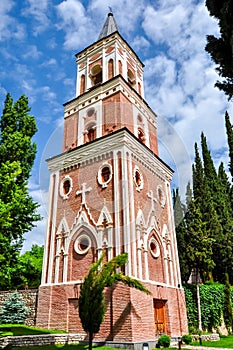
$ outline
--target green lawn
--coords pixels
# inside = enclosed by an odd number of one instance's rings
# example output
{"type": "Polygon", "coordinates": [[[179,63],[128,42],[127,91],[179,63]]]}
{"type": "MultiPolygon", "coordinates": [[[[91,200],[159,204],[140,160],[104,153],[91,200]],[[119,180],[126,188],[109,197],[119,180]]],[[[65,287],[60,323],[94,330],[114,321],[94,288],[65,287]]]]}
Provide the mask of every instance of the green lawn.
{"type": "MultiPolygon", "coordinates": [[[[220,341],[202,341],[202,346],[210,347],[223,348],[233,348],[233,335],[229,335],[231,336],[222,336],[220,339],[220,341]]],[[[192,345],[197,346],[201,345],[199,343],[199,341],[195,341],[197,342],[192,342],[191,346],[192,345]]]]}
{"type": "Polygon", "coordinates": [[[23,325],[18,325],[12,324],[14,325],[8,324],[4,324],[0,325],[0,336],[15,335],[13,336],[29,335],[48,334],[52,334],[65,333],[65,332],[58,330],[52,330],[42,329],[34,327],[31,327],[23,325]]]}

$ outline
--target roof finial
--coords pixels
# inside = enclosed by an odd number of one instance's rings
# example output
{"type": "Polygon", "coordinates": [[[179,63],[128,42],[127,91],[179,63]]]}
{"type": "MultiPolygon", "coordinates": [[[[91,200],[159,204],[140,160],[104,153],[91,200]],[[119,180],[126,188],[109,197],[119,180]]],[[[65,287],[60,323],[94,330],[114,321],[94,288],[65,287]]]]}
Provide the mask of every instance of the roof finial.
{"type": "Polygon", "coordinates": [[[109,6],[108,5],[110,13],[113,13],[112,8],[109,6]]]}

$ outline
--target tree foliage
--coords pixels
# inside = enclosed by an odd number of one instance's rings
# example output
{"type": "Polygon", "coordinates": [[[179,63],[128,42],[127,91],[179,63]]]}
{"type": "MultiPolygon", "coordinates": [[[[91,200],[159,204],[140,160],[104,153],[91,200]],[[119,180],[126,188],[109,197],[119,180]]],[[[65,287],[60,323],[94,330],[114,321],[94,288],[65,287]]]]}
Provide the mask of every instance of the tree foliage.
{"type": "Polygon", "coordinates": [[[92,342],[94,334],[99,332],[100,326],[104,319],[106,308],[104,300],[104,291],[105,287],[111,287],[115,283],[121,282],[130,287],[133,287],[150,295],[150,293],[139,281],[123,274],[120,269],[126,264],[128,257],[127,252],[120,255],[107,262],[104,262],[104,255],[95,263],[91,267],[82,284],[81,283],[80,294],[78,302],[79,306],[79,314],[82,324],[84,330],[89,333],[89,350],[92,350],[92,342]]]}
{"type": "Polygon", "coordinates": [[[29,251],[27,251],[19,256],[16,264],[12,267],[10,271],[11,275],[11,288],[18,289],[23,289],[25,288],[34,289],[39,287],[41,280],[43,257],[44,247],[34,244],[29,251]]]}
{"type": "Polygon", "coordinates": [[[188,281],[191,271],[197,271],[203,282],[209,280],[213,280],[224,284],[225,278],[225,273],[228,273],[230,281],[233,282],[233,231],[232,233],[233,221],[232,186],[225,171],[223,163],[221,162],[217,172],[208,147],[207,140],[203,132],[201,135],[201,156],[196,142],[195,145],[195,156],[192,171],[193,174],[192,191],[189,183],[187,187],[186,203],[184,206],[179,199],[174,207],[175,217],[175,223],[178,217],[180,224],[176,226],[178,247],[182,279],[185,283],[188,281]],[[181,217],[183,211],[183,220],[181,217]]]}
{"type": "Polygon", "coordinates": [[[25,304],[18,292],[13,292],[9,297],[3,305],[2,307],[2,311],[0,315],[0,322],[4,324],[24,324],[25,321],[28,315],[29,311],[25,305],[25,304]]]}
{"type": "Polygon", "coordinates": [[[36,144],[31,140],[37,130],[36,125],[35,118],[28,114],[30,110],[27,97],[23,95],[14,104],[10,94],[7,94],[0,122],[0,289],[9,288],[11,282],[10,269],[16,262],[23,243],[23,235],[35,226],[35,221],[39,220],[40,216],[36,212],[38,204],[33,201],[28,191],[28,181],[35,157],[36,153],[36,144]]]}
{"type": "Polygon", "coordinates": [[[206,0],[206,5],[210,13],[210,15],[217,19],[218,21],[220,32],[220,36],[216,37],[212,35],[207,35],[207,40],[206,51],[210,54],[212,59],[217,65],[217,69],[219,76],[224,79],[221,81],[217,81],[215,85],[227,95],[230,100],[233,95],[233,20],[232,22],[233,14],[233,4],[232,0],[206,0]]]}
{"type": "Polygon", "coordinates": [[[228,333],[231,333],[233,328],[232,329],[233,323],[232,304],[230,287],[229,278],[227,272],[226,274],[226,279],[224,288],[223,307],[223,316],[226,327],[228,331],[228,333]]]}

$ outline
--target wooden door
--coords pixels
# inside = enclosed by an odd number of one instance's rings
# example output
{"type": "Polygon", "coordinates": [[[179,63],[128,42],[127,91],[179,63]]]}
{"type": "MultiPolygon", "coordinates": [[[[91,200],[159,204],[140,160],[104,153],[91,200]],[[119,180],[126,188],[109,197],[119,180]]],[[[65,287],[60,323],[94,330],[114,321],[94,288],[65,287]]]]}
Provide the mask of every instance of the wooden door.
{"type": "Polygon", "coordinates": [[[166,322],[165,311],[165,307],[166,301],[154,299],[154,317],[155,331],[155,335],[159,335],[165,333],[166,333],[166,322]]]}

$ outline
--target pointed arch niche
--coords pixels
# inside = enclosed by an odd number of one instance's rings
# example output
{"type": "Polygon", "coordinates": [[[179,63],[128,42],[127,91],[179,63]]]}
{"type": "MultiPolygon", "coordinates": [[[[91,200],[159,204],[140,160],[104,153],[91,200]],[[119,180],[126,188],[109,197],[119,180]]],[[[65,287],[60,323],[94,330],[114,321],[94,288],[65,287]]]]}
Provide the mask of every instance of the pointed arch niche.
{"type": "Polygon", "coordinates": [[[63,218],[60,223],[56,234],[55,247],[56,245],[55,266],[54,279],[55,283],[61,282],[65,282],[66,281],[67,261],[68,254],[67,253],[67,242],[69,234],[69,230],[67,222],[65,218],[63,218]]]}
{"type": "Polygon", "coordinates": [[[167,282],[165,268],[165,257],[163,245],[162,241],[158,232],[155,227],[150,227],[148,231],[147,247],[148,251],[148,265],[154,267],[149,269],[149,279],[151,280],[155,280],[156,282],[165,283],[167,282]]]}
{"type": "Polygon", "coordinates": [[[73,229],[68,242],[68,262],[67,281],[82,280],[88,272],[90,267],[97,259],[96,253],[97,243],[97,236],[95,228],[89,224],[88,219],[85,213],[82,213],[79,217],[79,219],[76,225],[73,229]]]}
{"type": "Polygon", "coordinates": [[[106,251],[107,259],[108,261],[112,259],[113,257],[113,223],[111,215],[109,211],[106,206],[105,204],[102,209],[97,223],[98,237],[98,259],[104,251],[105,253],[106,251]]]}
{"type": "Polygon", "coordinates": [[[108,64],[108,79],[110,79],[114,77],[114,61],[111,57],[111,59],[109,59],[108,64]]]}

